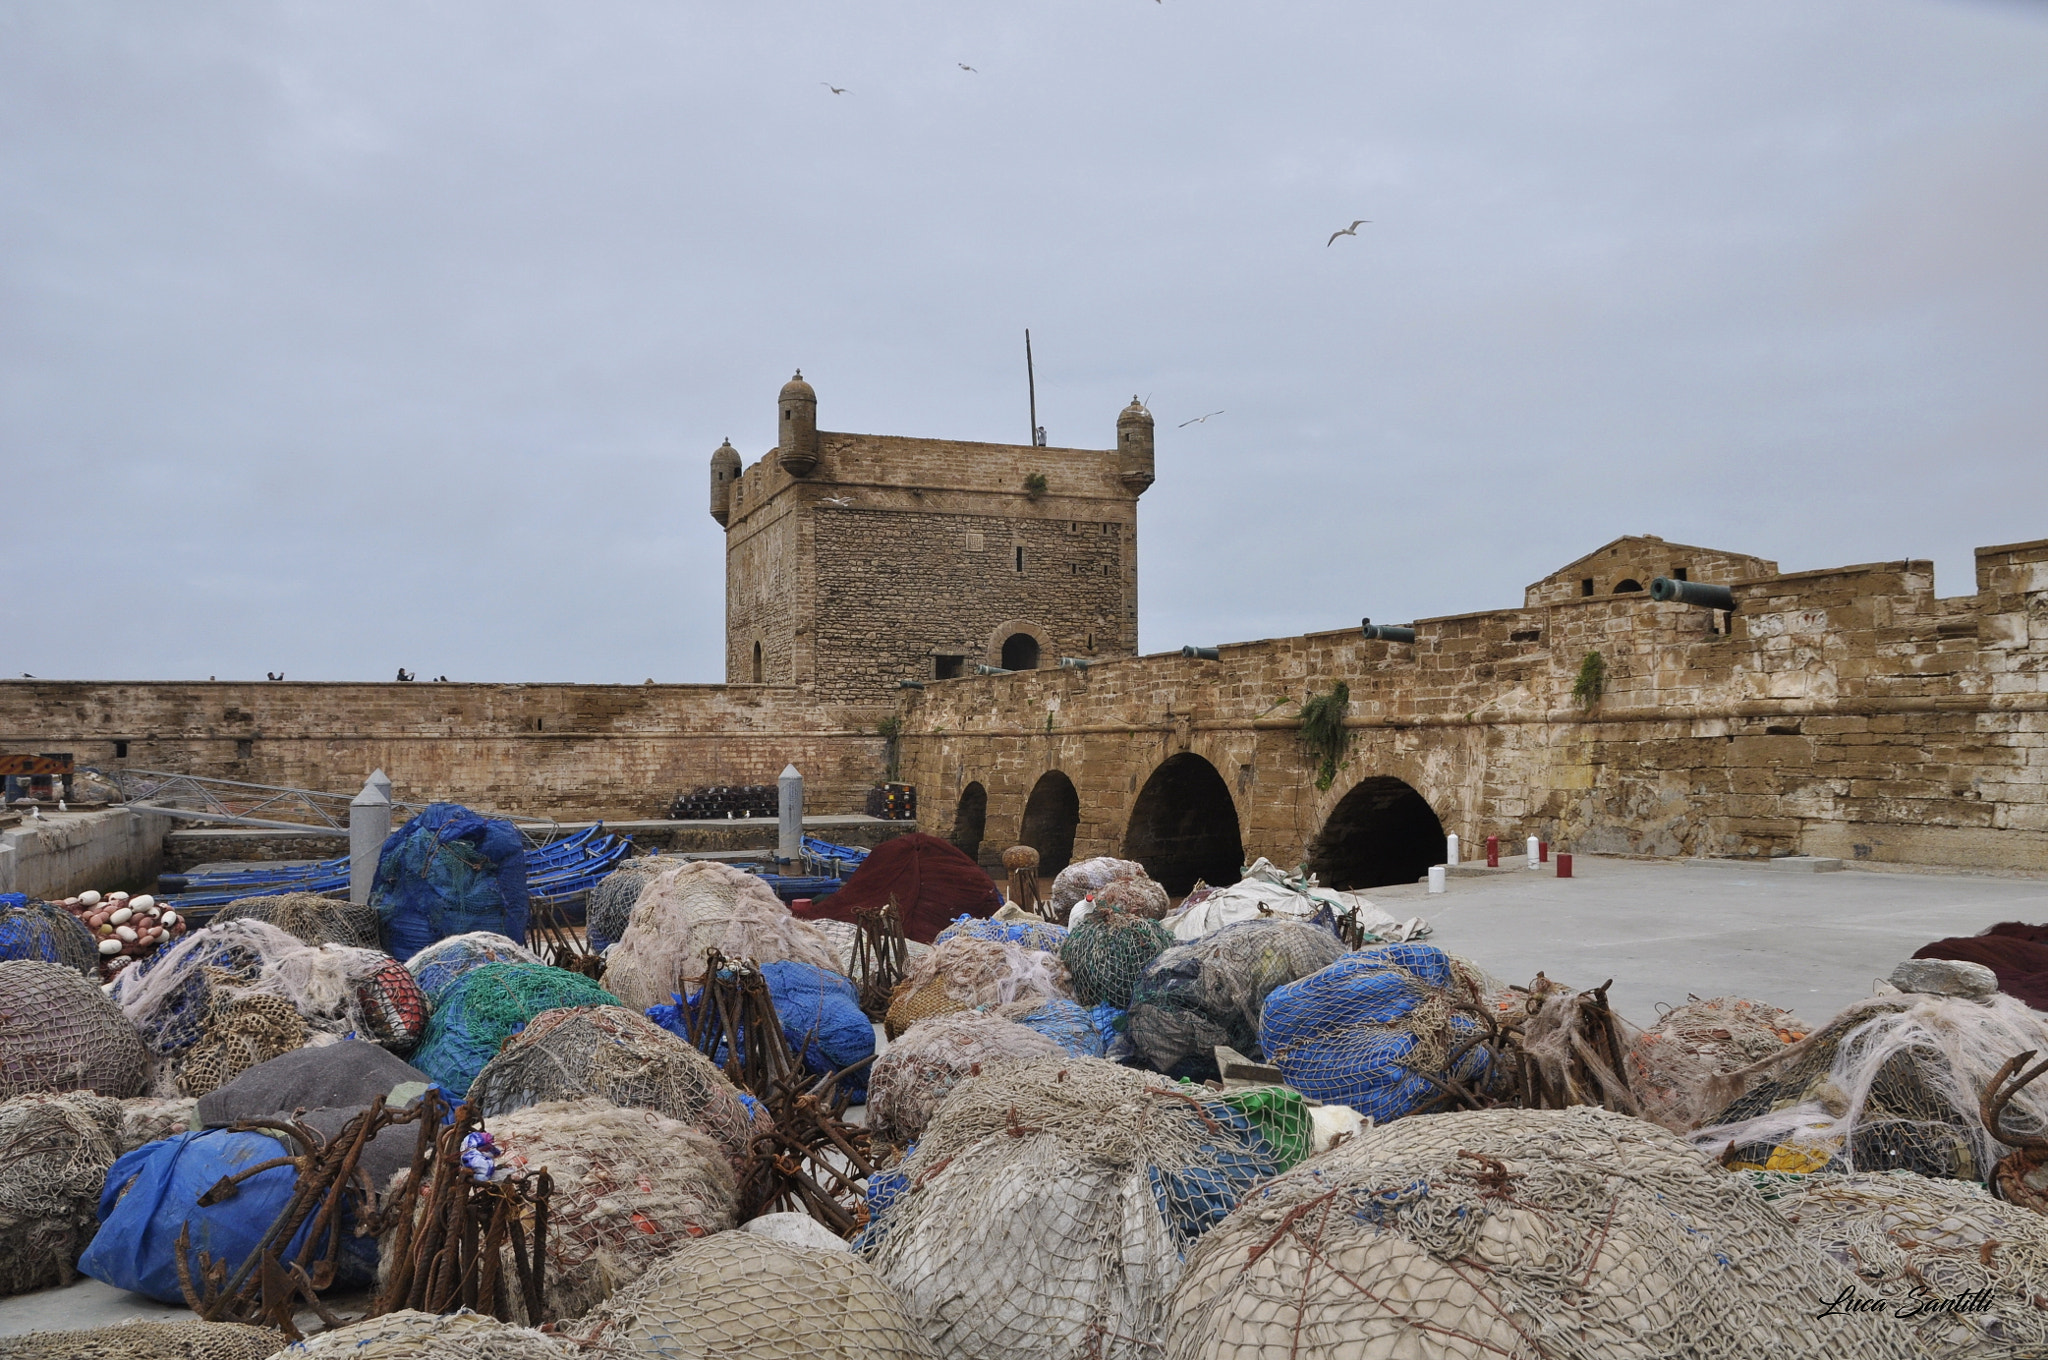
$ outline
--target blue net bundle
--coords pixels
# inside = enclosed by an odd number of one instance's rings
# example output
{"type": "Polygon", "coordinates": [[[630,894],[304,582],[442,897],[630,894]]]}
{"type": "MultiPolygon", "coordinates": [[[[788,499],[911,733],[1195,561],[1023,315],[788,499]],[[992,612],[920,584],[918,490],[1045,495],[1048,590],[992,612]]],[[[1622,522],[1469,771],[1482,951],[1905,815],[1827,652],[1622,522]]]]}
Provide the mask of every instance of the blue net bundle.
{"type": "Polygon", "coordinates": [[[1428,945],[1394,944],[1343,955],[1327,968],[1274,990],[1266,999],[1259,1024],[1259,1042],[1267,1059],[1281,1070],[1290,1086],[1312,1099],[1345,1105],[1382,1123],[1421,1110],[1441,1094],[1436,1082],[1449,1071],[1468,1081],[1484,1077],[1486,1058],[1476,1043],[1485,1030],[1469,1009],[1481,1003],[1444,951],[1428,945]]]}
{"type": "Polygon", "coordinates": [[[982,919],[963,914],[937,935],[934,945],[959,937],[1015,943],[1027,948],[1057,954],[1067,940],[1068,931],[1065,927],[1036,918],[1007,920],[999,916],[982,919]]]}
{"type": "Polygon", "coordinates": [[[1116,1014],[1114,1008],[1100,1007],[1090,1010],[1064,997],[1012,1003],[995,1008],[994,1014],[1047,1037],[1075,1056],[1097,1058],[1105,1057],[1105,1037],[1095,1018],[1098,1013],[1116,1014]]]}
{"type": "Polygon", "coordinates": [[[1148,963],[1175,944],[1174,935],[1155,919],[1114,910],[1093,911],[1069,932],[1059,954],[1069,973],[1076,998],[1085,1005],[1107,1004],[1121,1008],[1129,1006],[1132,989],[1148,963]]]}
{"type": "Polygon", "coordinates": [[[491,963],[542,964],[539,957],[501,934],[480,931],[447,938],[413,955],[405,964],[430,1007],[438,1006],[442,997],[466,974],[491,963]]]}
{"type": "Polygon", "coordinates": [[[491,963],[467,973],[445,992],[429,1018],[424,1038],[410,1057],[411,1064],[440,1084],[453,1098],[460,1099],[507,1039],[542,1012],[564,1007],[618,1005],[617,998],[583,976],[541,964],[491,963]]]}
{"type": "Polygon", "coordinates": [[[524,944],[529,909],[524,842],[510,821],[487,818],[457,804],[435,803],[391,834],[382,847],[369,901],[378,914],[386,949],[402,961],[441,939],[468,932],[492,931],[524,944]]]}
{"type": "Polygon", "coordinates": [[[0,960],[22,959],[60,964],[77,970],[83,975],[97,978],[100,958],[92,931],[61,907],[17,893],[0,894],[0,960]]]}
{"type": "Polygon", "coordinates": [[[1202,1081],[1217,1076],[1213,1049],[1226,1045],[1255,1060],[1261,1057],[1257,1022],[1266,999],[1275,988],[1313,974],[1338,960],[1344,947],[1332,932],[1292,918],[1276,917],[1239,922],[1163,952],[1150,962],[1132,992],[1123,1027],[1139,1061],[1154,1070],[1202,1081]]]}
{"type": "MultiPolygon", "coordinates": [[[[813,964],[781,960],[759,965],[787,1045],[801,1060],[806,1072],[818,1076],[852,1067],[876,1053],[874,1027],[860,1007],[857,987],[846,977],[813,964]]],[[[678,1037],[688,1038],[688,1013],[700,1003],[702,992],[688,1000],[648,1008],[647,1017],[678,1037]]],[[[858,1103],[866,1100],[867,1068],[843,1081],[839,1089],[858,1103]]],[[[723,1043],[711,1060],[722,1067],[728,1057],[723,1043]]]]}

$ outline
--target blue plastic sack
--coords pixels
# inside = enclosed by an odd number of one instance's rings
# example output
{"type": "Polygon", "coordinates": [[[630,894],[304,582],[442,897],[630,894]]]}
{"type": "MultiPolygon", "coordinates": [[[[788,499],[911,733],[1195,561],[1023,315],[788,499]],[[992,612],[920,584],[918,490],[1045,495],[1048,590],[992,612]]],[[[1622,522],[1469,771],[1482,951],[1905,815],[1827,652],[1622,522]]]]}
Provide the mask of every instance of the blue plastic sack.
{"type": "Polygon", "coordinates": [[[377,910],[386,949],[402,961],[443,938],[474,931],[490,931],[524,944],[529,910],[524,843],[511,822],[487,818],[455,803],[435,803],[391,834],[382,847],[369,902],[377,910]]]}
{"type": "MultiPolygon", "coordinates": [[[[201,1208],[197,1200],[223,1178],[290,1153],[282,1141],[265,1134],[212,1129],[174,1135],[123,1155],[110,1169],[98,1208],[100,1227],[78,1263],[83,1275],[174,1305],[185,1304],[178,1280],[176,1246],[180,1231],[189,1225],[188,1266],[195,1281],[200,1277],[200,1253],[226,1265],[231,1276],[257,1247],[291,1199],[297,1174],[290,1165],[265,1170],[241,1182],[238,1193],[220,1203],[201,1208]]],[[[376,1250],[374,1238],[356,1238],[345,1222],[337,1282],[361,1286],[375,1280],[376,1250]]],[[[287,1258],[300,1249],[312,1227],[309,1218],[281,1254],[287,1258]]]]}
{"type": "MultiPolygon", "coordinates": [[[[859,1005],[857,987],[846,977],[812,964],[780,960],[759,966],[786,1040],[809,1074],[819,1075],[848,1068],[873,1055],[877,1046],[873,1026],[859,1005]]],[[[688,1014],[698,1002],[697,998],[647,1008],[648,1018],[680,1037],[688,1039],[688,1014]]],[[[858,1104],[866,1099],[868,1068],[842,1082],[839,1090],[858,1104]]],[[[722,1066],[726,1057],[723,1043],[712,1060],[722,1066]]]]}
{"type": "MultiPolygon", "coordinates": [[[[1319,972],[1275,989],[1264,1001],[1258,1039],[1269,1061],[1281,1070],[1289,1086],[1314,1099],[1345,1105],[1381,1123],[1413,1112],[1437,1096],[1438,1089],[1411,1065],[1420,1040],[1400,1024],[1418,1007],[1433,998],[1453,999],[1457,985],[1445,954],[1429,945],[1394,944],[1346,954],[1319,972]]],[[[1446,1022],[1448,1046],[1453,1049],[1481,1031],[1477,1019],[1453,1011],[1446,1022]]],[[[1459,1075],[1469,1078],[1484,1071],[1484,1058],[1476,1051],[1466,1058],[1459,1075]]],[[[1442,1079],[1441,1069],[1427,1074],[1442,1079]]]]}

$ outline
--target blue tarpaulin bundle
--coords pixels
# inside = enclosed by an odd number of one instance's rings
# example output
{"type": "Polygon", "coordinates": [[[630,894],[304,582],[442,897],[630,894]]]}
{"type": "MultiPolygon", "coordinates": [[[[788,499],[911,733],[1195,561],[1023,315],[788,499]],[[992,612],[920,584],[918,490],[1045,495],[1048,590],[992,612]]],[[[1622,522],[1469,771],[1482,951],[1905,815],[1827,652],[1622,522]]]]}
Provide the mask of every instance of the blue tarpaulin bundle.
{"type": "MultiPolygon", "coordinates": [[[[123,1155],[110,1169],[99,1205],[100,1227],[78,1264],[81,1272],[99,1281],[171,1304],[185,1303],[179,1284],[176,1245],[181,1229],[189,1228],[188,1265],[193,1280],[201,1278],[201,1253],[225,1266],[231,1277],[256,1248],[293,1196],[297,1172],[288,1164],[261,1171],[240,1182],[236,1193],[204,1208],[198,1199],[222,1179],[291,1153],[281,1141],[267,1134],[211,1129],[174,1135],[123,1155]]],[[[338,1283],[360,1285],[372,1282],[376,1267],[375,1238],[355,1236],[347,1223],[342,1230],[338,1283]]],[[[279,1255],[288,1260],[300,1250],[311,1227],[310,1217],[279,1255]]]]}
{"type": "MultiPolygon", "coordinates": [[[[1393,944],[1342,955],[1326,968],[1272,991],[1264,1001],[1258,1039],[1267,1059],[1282,1071],[1289,1086],[1314,1099],[1345,1105],[1381,1123],[1414,1112],[1440,1093],[1427,1077],[1442,1078],[1452,1051],[1479,1032],[1478,1020],[1445,1007],[1464,998],[1447,955],[1431,945],[1393,944]]],[[[1469,1078],[1483,1073],[1483,1058],[1476,1049],[1465,1057],[1458,1075],[1469,1078]]]]}
{"type": "MultiPolygon", "coordinates": [[[[848,978],[812,964],[780,960],[759,966],[790,1049],[801,1057],[806,1070],[815,1075],[846,1069],[875,1054],[876,1042],[872,1023],[860,1009],[857,989],[848,978]]],[[[686,1011],[698,1001],[689,1001],[651,1007],[646,1012],[650,1019],[676,1035],[688,1039],[686,1011]]],[[[839,1089],[857,1103],[865,1101],[868,1073],[865,1069],[842,1083],[839,1089]]],[[[722,1046],[712,1060],[722,1066],[726,1057],[722,1046]]]]}
{"type": "Polygon", "coordinates": [[[84,975],[96,978],[100,957],[92,931],[61,907],[17,893],[0,893],[0,960],[23,959],[56,963],[79,970],[84,975]]]}
{"type": "Polygon", "coordinates": [[[457,804],[435,803],[391,834],[382,847],[369,903],[378,913],[386,949],[402,961],[444,937],[487,930],[524,944],[529,908],[525,852],[522,838],[510,821],[487,818],[457,804]]]}

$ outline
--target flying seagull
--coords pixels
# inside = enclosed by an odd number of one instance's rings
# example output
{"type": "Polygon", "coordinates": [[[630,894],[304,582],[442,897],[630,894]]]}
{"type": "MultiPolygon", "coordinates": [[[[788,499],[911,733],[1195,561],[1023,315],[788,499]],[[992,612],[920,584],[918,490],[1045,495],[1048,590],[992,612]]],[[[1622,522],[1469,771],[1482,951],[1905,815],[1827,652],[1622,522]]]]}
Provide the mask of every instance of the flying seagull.
{"type": "Polygon", "coordinates": [[[841,495],[821,498],[821,503],[842,507],[850,507],[854,502],[850,496],[841,495]]]}
{"type": "Polygon", "coordinates": [[[964,63],[955,63],[962,71],[973,73],[978,73],[978,69],[964,63]]]}
{"type": "Polygon", "coordinates": [[[1358,225],[1370,224],[1371,220],[1365,219],[1359,219],[1352,222],[1349,227],[1332,233],[1326,246],[1333,245],[1335,240],[1342,236],[1355,236],[1358,225]]]}
{"type": "Polygon", "coordinates": [[[830,82],[822,81],[820,83],[833,93],[839,95],[848,92],[847,88],[832,86],[830,82]]]}
{"type": "Polygon", "coordinates": [[[1224,411],[1220,410],[1197,418],[1182,422],[1177,428],[1184,428],[1189,425],[1197,423],[1202,423],[1213,416],[1225,413],[1224,411]]]}

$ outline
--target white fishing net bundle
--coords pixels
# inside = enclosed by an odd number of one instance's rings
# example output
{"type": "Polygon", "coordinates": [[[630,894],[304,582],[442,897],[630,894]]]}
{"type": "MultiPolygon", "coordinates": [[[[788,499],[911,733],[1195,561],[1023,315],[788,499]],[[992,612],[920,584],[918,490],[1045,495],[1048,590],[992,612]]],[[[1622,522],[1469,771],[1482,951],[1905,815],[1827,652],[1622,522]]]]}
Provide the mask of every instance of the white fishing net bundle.
{"type": "MultiPolygon", "coordinates": [[[[706,1134],[649,1109],[618,1107],[600,1097],[537,1104],[485,1122],[500,1150],[500,1170],[550,1171],[554,1184],[547,1233],[546,1307],[551,1317],[568,1318],[585,1311],[637,1277],[656,1260],[692,1240],[734,1227],[737,1178],[722,1149],[706,1134]]],[[[505,1279],[517,1279],[509,1242],[502,1268],[505,1279]]],[[[512,1302],[523,1313],[523,1297],[512,1302]]]]}
{"type": "Polygon", "coordinates": [[[0,1338],[0,1360],[268,1360],[284,1342],[284,1334],[261,1327],[187,1320],[183,1321],[133,1321],[91,1329],[56,1332],[33,1332],[24,1336],[0,1338]]]}
{"type": "Polygon", "coordinates": [[[1255,1191],[1192,1251],[1173,1297],[1163,1353],[1169,1360],[1273,1360],[1339,1356],[1359,1360],[1661,1360],[1664,1356],[1728,1360],[1906,1360],[1921,1353],[1909,1326],[1881,1315],[1816,1316],[1849,1276],[1800,1240],[1747,1181],[1704,1162],[1677,1136],[1636,1118],[1583,1106],[1560,1111],[1502,1110],[1412,1117],[1366,1131],[1255,1191]]]}
{"type": "Polygon", "coordinates": [[[380,921],[375,908],[308,892],[290,892],[239,899],[229,903],[211,917],[212,925],[239,919],[255,919],[273,924],[309,944],[335,943],[360,948],[378,949],[380,942],[380,921]]]}
{"type": "Polygon", "coordinates": [[[924,1019],[895,1040],[871,1068],[867,1106],[867,1125],[883,1138],[904,1146],[921,1136],[931,1115],[959,1083],[1001,1062],[1060,1055],[1064,1051],[1055,1040],[1011,1020],[980,1012],[964,1011],[924,1019]]]}
{"type": "Polygon", "coordinates": [[[121,1123],[117,1151],[122,1154],[167,1137],[202,1127],[197,1112],[197,1098],[181,1096],[162,1097],[142,1096],[121,1100],[121,1123]]]}
{"type": "Polygon", "coordinates": [[[0,1098],[45,1091],[87,1090],[116,1099],[142,1094],[148,1079],[149,1056],[136,1029],[98,986],[68,966],[32,960],[0,961],[0,1098]]]}
{"type": "Polygon", "coordinates": [[[1050,893],[1050,900],[1057,910],[1057,920],[1065,921],[1076,904],[1118,879],[1147,877],[1142,863],[1105,856],[1086,859],[1069,865],[1055,876],[1050,893]]]}
{"type": "Polygon", "coordinates": [[[1154,1355],[1185,1250],[1200,1233],[1230,1212],[1241,1192],[1278,1168],[1268,1145],[1233,1111],[1165,1078],[1100,1060],[1065,1056],[998,1067],[957,1087],[894,1177],[898,1187],[858,1243],[940,1355],[968,1360],[1111,1360],[1154,1355]]]}
{"type": "Polygon", "coordinates": [[[595,1310],[561,1329],[567,1337],[584,1343],[595,1360],[637,1360],[641,1357],[744,1360],[932,1360],[935,1353],[905,1314],[897,1297],[867,1263],[842,1250],[809,1249],[754,1232],[726,1234],[681,1248],[595,1310]]]}
{"type": "Polygon", "coordinates": [[[959,936],[937,945],[913,962],[894,991],[885,1019],[885,1032],[893,1040],[921,1020],[946,1013],[1028,999],[1073,998],[1068,971],[1057,955],[1005,941],[959,936]]]}
{"type": "MultiPolygon", "coordinates": [[[[1820,1030],[1753,1066],[1708,1081],[1713,1122],[1689,1135],[1696,1148],[1736,1166],[1788,1172],[1908,1170],[1938,1177],[1983,1180],[2006,1150],[1983,1129],[1979,1094],[2006,1060],[2023,1051],[2048,1052],[2048,1016],[2002,993],[1976,999],[1916,994],[1875,997],[1851,1005],[1820,1030]]],[[[2036,1136],[2048,1130],[2048,1094],[2038,1082],[2023,1089],[2002,1117],[2006,1129],[2036,1136]]]]}
{"type": "Polygon", "coordinates": [[[449,1360],[573,1360],[580,1351],[541,1333],[466,1310],[444,1316],[404,1309],[321,1334],[276,1352],[274,1360],[449,1360]]]}
{"type": "Polygon", "coordinates": [[[2048,1219],[2027,1208],[2000,1201],[1978,1184],[1891,1172],[1780,1177],[1754,1172],[1763,1190],[1803,1243],[1829,1255],[1858,1278],[1860,1296],[1885,1299],[1894,1315],[1906,1314],[1931,1354],[1940,1359],[2024,1360],[2048,1353],[2048,1219]],[[1957,1311],[1925,1306],[1938,1300],[1984,1305],[1957,1311]]]}
{"type": "Polygon", "coordinates": [[[1626,1079],[1646,1118],[1676,1132],[1686,1132],[1712,1111],[1701,1107],[1710,1078],[1765,1060],[1812,1031],[1812,1027],[1790,1012],[1760,1001],[1722,997],[1703,1000],[1693,995],[1682,1005],[1665,1010],[1656,1025],[1637,1034],[1626,1055],[1626,1079]]]}
{"type": "Polygon", "coordinates": [[[643,1010],[693,992],[704,974],[706,952],[714,948],[731,960],[748,959],[760,964],[796,960],[837,972],[838,959],[829,941],[808,923],[795,917],[761,878],[715,861],[694,861],[651,878],[638,896],[623,935],[607,954],[603,986],[629,1008],[643,1010]]]}
{"type": "Polygon", "coordinates": [[[0,1295],[12,1295],[72,1280],[74,1264],[97,1228],[97,1205],[107,1172],[119,1154],[121,1107],[118,1101],[83,1092],[19,1095],[0,1104],[0,1295]]]}

